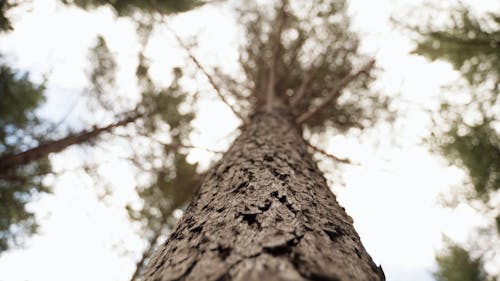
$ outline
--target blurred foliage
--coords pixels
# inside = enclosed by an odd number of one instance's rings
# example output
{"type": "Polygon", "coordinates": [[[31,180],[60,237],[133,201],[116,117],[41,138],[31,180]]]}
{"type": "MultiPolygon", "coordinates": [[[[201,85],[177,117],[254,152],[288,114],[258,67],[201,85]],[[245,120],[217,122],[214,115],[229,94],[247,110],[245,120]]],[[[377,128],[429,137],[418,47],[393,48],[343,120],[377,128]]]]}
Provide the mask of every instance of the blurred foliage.
{"type": "Polygon", "coordinates": [[[490,122],[483,122],[479,124],[470,126],[463,125],[460,119],[454,122],[449,129],[443,133],[443,136],[437,139],[441,153],[452,163],[458,166],[466,169],[475,192],[473,197],[487,202],[491,193],[497,191],[500,187],[500,137],[495,129],[491,127],[490,122]]]}
{"type": "Polygon", "coordinates": [[[143,186],[139,187],[138,194],[143,201],[140,208],[135,208],[130,205],[127,207],[131,219],[142,223],[144,230],[148,232],[163,229],[168,225],[174,211],[183,207],[187,204],[200,184],[200,178],[197,174],[196,169],[197,165],[188,163],[184,154],[172,150],[166,158],[162,160],[166,163],[154,174],[154,179],[151,185],[143,186]]]}
{"type": "Polygon", "coordinates": [[[136,12],[152,13],[158,12],[165,14],[184,12],[199,6],[203,5],[206,1],[196,0],[145,0],[147,1],[139,0],[116,0],[112,1],[106,0],[60,0],[65,4],[74,5],[87,10],[95,9],[102,6],[110,6],[120,16],[129,16],[136,12]]]}
{"type": "MultiPolygon", "coordinates": [[[[140,54],[136,75],[141,93],[140,99],[133,109],[123,111],[127,106],[117,94],[115,82],[117,64],[103,37],[99,36],[94,46],[90,49],[89,60],[91,67],[87,74],[91,85],[86,92],[89,103],[88,110],[109,114],[120,120],[122,115],[135,115],[141,117],[125,132],[131,143],[143,136],[148,140],[145,146],[143,142],[134,147],[132,162],[150,179],[149,184],[141,185],[138,192],[143,204],[140,209],[130,209],[130,217],[143,224],[142,231],[145,236],[163,226],[162,231],[168,230],[168,223],[174,210],[182,207],[191,197],[199,183],[196,174],[196,166],[186,162],[184,154],[180,152],[190,132],[190,123],[194,117],[192,111],[180,108],[186,103],[186,94],[179,82],[184,75],[179,68],[174,68],[172,83],[167,87],[157,87],[148,74],[149,66],[144,54],[140,54]],[[169,140],[164,143],[154,143],[153,136],[167,133],[169,140]],[[144,168],[150,163],[155,163],[148,168],[144,168]]],[[[52,134],[40,133],[45,139],[32,137],[35,130],[40,124],[35,111],[44,101],[44,86],[31,83],[27,74],[16,73],[7,66],[2,66],[0,74],[1,97],[0,102],[0,154],[15,153],[35,147],[41,143],[50,143],[52,134]]],[[[0,171],[0,251],[5,250],[21,241],[26,236],[34,233],[36,229],[35,216],[25,208],[36,194],[50,190],[42,184],[43,176],[51,171],[48,158],[43,159],[8,171],[0,171]]],[[[151,29],[146,27],[140,30],[145,42],[151,29]]],[[[95,137],[84,141],[95,144],[95,137]]]]}
{"type": "Polygon", "coordinates": [[[149,163],[149,169],[152,180],[144,186],[138,187],[138,195],[143,201],[142,209],[135,209],[128,207],[131,218],[138,221],[142,221],[145,225],[144,230],[155,230],[161,228],[170,217],[174,210],[183,206],[191,196],[197,185],[196,166],[186,162],[186,155],[180,152],[191,131],[191,121],[195,118],[192,111],[183,112],[180,108],[185,101],[187,94],[179,84],[182,77],[182,71],[176,67],[173,71],[173,80],[167,88],[158,88],[151,79],[149,75],[149,65],[142,52],[139,56],[139,63],[136,70],[136,74],[142,91],[142,99],[138,110],[146,111],[147,109],[156,108],[158,113],[150,118],[146,118],[138,125],[137,132],[143,136],[153,136],[157,133],[163,133],[161,124],[167,124],[169,141],[156,143],[157,150],[152,150],[146,153],[142,152],[140,161],[136,161],[138,168],[146,168],[142,163],[149,163]]]}
{"type": "MultiPolygon", "coordinates": [[[[277,98],[289,103],[300,90],[301,86],[305,89],[304,97],[297,102],[296,113],[304,112],[328,96],[340,80],[359,69],[369,58],[359,52],[359,40],[356,34],[350,30],[350,22],[345,1],[338,0],[320,1],[295,1],[269,1],[274,4],[258,4],[252,1],[237,4],[238,19],[244,30],[244,42],[240,49],[239,59],[242,71],[242,77],[232,79],[238,83],[225,83],[229,92],[239,99],[249,98],[257,105],[264,102],[270,77],[269,73],[275,69],[275,91],[277,98]]],[[[373,69],[364,73],[346,87],[341,96],[328,107],[307,121],[306,125],[318,133],[331,126],[342,132],[355,128],[361,129],[373,126],[378,120],[391,117],[388,107],[388,100],[371,88],[371,83],[375,78],[373,69]]]]}
{"type": "Polygon", "coordinates": [[[190,123],[194,117],[193,111],[187,112],[181,112],[180,107],[185,101],[188,95],[180,85],[180,81],[183,77],[183,71],[179,68],[173,68],[173,79],[170,85],[166,88],[158,88],[149,76],[149,63],[146,57],[141,53],[139,56],[139,63],[136,70],[136,74],[141,88],[141,102],[139,103],[138,110],[150,116],[149,118],[145,118],[140,131],[143,135],[147,135],[157,130],[164,123],[168,124],[170,129],[170,137],[175,141],[180,142],[187,139],[190,131],[190,123]]]}
{"type": "Polygon", "coordinates": [[[451,21],[447,26],[441,27],[433,26],[430,22],[428,26],[416,29],[421,36],[413,53],[424,56],[432,60],[444,60],[450,62],[454,68],[460,71],[470,84],[476,85],[490,80],[494,82],[494,88],[497,92],[500,88],[500,15],[489,13],[479,19],[472,15],[468,8],[462,5],[456,8],[450,12],[451,21]]]}
{"type": "MultiPolygon", "coordinates": [[[[28,73],[15,70],[0,61],[0,155],[18,152],[44,141],[40,133],[35,132],[41,123],[34,111],[45,102],[45,86],[36,84],[31,81],[28,73]]],[[[22,245],[25,239],[36,232],[38,227],[33,211],[29,210],[27,204],[42,193],[50,192],[50,188],[43,183],[43,176],[52,171],[47,156],[39,160],[24,166],[0,171],[0,254],[10,248],[22,245]]],[[[18,1],[0,0],[0,33],[13,31],[14,28],[8,14],[10,9],[14,8],[20,4],[18,1]]]]}
{"type": "Polygon", "coordinates": [[[114,108],[117,103],[116,100],[116,94],[114,93],[116,76],[117,64],[103,37],[99,35],[97,37],[95,45],[91,47],[89,54],[89,60],[91,67],[87,74],[90,84],[88,91],[88,94],[92,96],[96,103],[89,105],[92,109],[98,105],[108,111],[117,111],[114,108]]]}
{"type": "Polygon", "coordinates": [[[437,281],[494,281],[495,279],[486,277],[487,275],[484,270],[484,265],[481,259],[471,257],[467,250],[445,238],[445,249],[440,254],[436,256],[436,261],[438,265],[438,270],[433,274],[437,281]]]}
{"type": "Polygon", "coordinates": [[[157,167],[150,184],[138,186],[138,194],[142,203],[138,206],[128,205],[127,210],[131,220],[140,223],[139,235],[148,242],[142,257],[137,264],[136,276],[140,274],[144,269],[145,265],[160,242],[159,238],[167,236],[170,232],[175,224],[178,217],[174,217],[174,211],[183,209],[192,198],[195,192],[200,185],[202,179],[196,172],[197,165],[188,163],[185,155],[166,146],[165,149],[169,151],[161,160],[163,166],[157,167]]]}
{"type": "MultiPolygon", "coordinates": [[[[157,87],[149,75],[149,62],[142,52],[139,55],[139,63],[136,69],[136,73],[141,91],[141,101],[137,109],[147,115],[136,127],[136,133],[149,139],[148,149],[143,149],[143,142],[138,145],[143,150],[134,157],[134,162],[143,175],[148,175],[149,181],[137,186],[137,193],[141,201],[139,205],[129,204],[127,209],[130,219],[140,225],[139,233],[148,243],[141,259],[137,264],[137,269],[132,279],[133,281],[144,268],[146,262],[159,242],[158,238],[168,234],[175,222],[173,215],[174,211],[184,208],[190,200],[201,183],[201,177],[196,170],[198,165],[187,163],[186,156],[182,151],[191,131],[191,122],[194,118],[193,107],[187,110],[181,108],[189,95],[181,86],[181,81],[183,74],[180,68],[173,68],[173,80],[167,88],[157,87]],[[168,131],[168,141],[150,141],[157,135],[164,135],[168,131]]],[[[138,141],[137,134],[130,141],[138,141]]]]}
{"type": "Polygon", "coordinates": [[[10,20],[7,15],[9,9],[15,6],[17,4],[12,3],[12,1],[2,0],[0,0],[0,32],[11,31],[13,28],[10,20]]]}
{"type": "MultiPolygon", "coordinates": [[[[30,81],[28,74],[14,70],[6,65],[0,65],[0,154],[17,152],[40,142],[41,138],[34,137],[34,133],[39,121],[34,112],[45,100],[43,85],[38,85],[30,81]]],[[[47,157],[28,165],[5,171],[0,171],[0,252],[4,251],[11,247],[22,243],[23,238],[34,233],[37,227],[34,214],[25,206],[37,195],[50,190],[42,183],[43,175],[50,172],[50,165],[47,157]]]]}
{"type": "Polygon", "coordinates": [[[497,231],[500,235],[500,215],[498,215],[495,219],[496,226],[497,230],[497,231]]]}
{"type": "Polygon", "coordinates": [[[500,117],[500,103],[498,97],[500,89],[500,16],[493,13],[489,13],[480,18],[472,14],[467,7],[462,5],[449,11],[451,20],[443,26],[435,26],[430,19],[426,25],[412,28],[417,34],[417,46],[413,52],[433,60],[442,60],[450,62],[455,69],[460,72],[467,82],[467,86],[457,91],[464,91],[468,93],[467,102],[458,103],[453,100],[458,94],[448,99],[443,98],[439,114],[434,118],[437,122],[431,140],[437,150],[449,159],[451,163],[464,168],[468,173],[475,192],[475,198],[487,202],[491,192],[497,191],[500,187],[500,140],[498,121],[500,117]]]}
{"type": "MultiPolygon", "coordinates": [[[[174,68],[172,72],[172,82],[166,87],[160,87],[151,78],[149,74],[149,61],[141,51],[138,56],[138,63],[135,74],[140,92],[140,99],[132,111],[138,114],[142,117],[131,126],[131,130],[119,136],[129,139],[134,154],[131,159],[133,163],[143,175],[148,175],[151,179],[146,186],[138,187],[139,196],[144,202],[143,209],[131,211],[131,218],[140,221],[147,221],[146,224],[157,224],[153,227],[149,226],[144,229],[158,229],[158,224],[164,224],[174,210],[182,206],[192,194],[192,189],[188,188],[195,179],[196,171],[196,165],[187,164],[184,154],[180,152],[188,138],[191,131],[191,122],[194,118],[193,108],[181,109],[186,102],[189,93],[184,90],[180,82],[184,76],[181,68],[174,68]],[[163,136],[163,141],[157,141],[156,136],[163,136]],[[165,211],[165,205],[170,205],[171,210],[165,211]],[[169,200],[175,203],[164,203],[169,200]],[[180,186],[177,190],[176,186],[180,186]]],[[[103,109],[110,110],[116,97],[116,93],[112,91],[115,80],[116,63],[103,37],[98,37],[96,44],[91,50],[92,69],[89,73],[89,79],[92,85],[90,93],[96,99],[103,109]]]]}
{"type": "MultiPolygon", "coordinates": [[[[452,204],[460,203],[464,198],[472,207],[476,203],[480,203],[478,209],[488,218],[499,218],[500,209],[495,198],[499,196],[500,182],[500,136],[499,132],[500,104],[498,97],[500,89],[500,16],[492,12],[482,16],[476,16],[465,5],[461,4],[457,7],[446,11],[450,19],[446,24],[438,26],[430,17],[426,23],[412,28],[416,35],[416,47],[412,53],[424,56],[431,60],[441,60],[449,62],[462,75],[465,85],[460,87],[449,87],[450,96],[443,90],[440,110],[432,117],[435,123],[429,140],[434,150],[440,153],[452,164],[464,169],[468,175],[464,190],[452,194],[451,197],[464,196],[452,204]]],[[[467,250],[448,241],[446,250],[436,257],[439,268],[435,275],[438,280],[496,280],[487,278],[481,258],[472,258],[467,250]]],[[[500,229],[496,221],[484,229],[480,229],[479,236],[475,239],[483,249],[476,251],[478,257],[492,256],[485,262],[493,261],[498,248],[500,229]]]]}

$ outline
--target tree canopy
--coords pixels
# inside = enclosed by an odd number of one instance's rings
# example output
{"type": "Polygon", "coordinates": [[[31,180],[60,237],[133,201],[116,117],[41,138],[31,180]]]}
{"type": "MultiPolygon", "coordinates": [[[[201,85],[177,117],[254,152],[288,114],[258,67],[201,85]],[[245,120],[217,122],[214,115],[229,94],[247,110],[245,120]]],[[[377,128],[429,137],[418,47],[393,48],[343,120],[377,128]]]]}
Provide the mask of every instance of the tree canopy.
{"type": "Polygon", "coordinates": [[[471,85],[477,85],[485,82],[488,83],[494,82],[494,89],[499,90],[500,76],[500,60],[499,56],[500,38],[500,16],[494,13],[488,13],[480,18],[475,16],[466,6],[463,5],[453,8],[450,13],[451,21],[445,26],[441,27],[435,26],[431,23],[427,26],[422,26],[416,29],[421,36],[413,53],[424,56],[432,60],[445,60],[452,64],[455,69],[461,72],[463,76],[471,85]]]}
{"type": "Polygon", "coordinates": [[[456,244],[448,240],[446,240],[445,250],[436,257],[436,261],[438,265],[438,270],[433,274],[437,281],[487,281],[488,279],[483,267],[483,261],[479,258],[472,258],[467,250],[456,244]]]}
{"type": "Polygon", "coordinates": [[[270,95],[276,100],[291,106],[298,117],[298,121],[314,131],[321,132],[327,127],[334,128],[341,132],[356,128],[361,129],[371,127],[378,121],[390,116],[387,99],[370,89],[370,84],[374,79],[374,61],[359,52],[359,38],[350,30],[345,1],[273,1],[265,4],[249,3],[237,3],[235,8],[239,15],[238,19],[245,39],[240,47],[239,65],[241,71],[234,75],[225,74],[216,69],[214,82],[219,85],[220,95],[227,96],[229,100],[234,100],[233,107],[244,115],[265,103],[270,95]]]}

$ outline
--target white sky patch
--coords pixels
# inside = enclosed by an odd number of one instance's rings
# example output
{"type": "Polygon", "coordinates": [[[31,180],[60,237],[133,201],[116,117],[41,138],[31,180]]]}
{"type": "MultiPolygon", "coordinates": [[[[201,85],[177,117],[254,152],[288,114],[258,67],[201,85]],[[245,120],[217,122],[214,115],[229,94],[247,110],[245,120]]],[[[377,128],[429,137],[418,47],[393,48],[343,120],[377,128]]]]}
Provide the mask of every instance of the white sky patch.
{"type": "MultiPolygon", "coordinates": [[[[436,196],[462,181],[463,172],[455,168],[446,167],[444,161],[430,154],[420,141],[429,129],[429,120],[419,106],[433,108],[441,86],[458,78],[458,74],[446,63],[431,63],[420,57],[408,55],[412,44],[390,25],[389,18],[393,12],[407,4],[418,6],[422,1],[398,0],[367,1],[351,0],[350,4],[354,27],[361,32],[364,52],[376,54],[378,63],[385,71],[376,85],[387,94],[399,93],[407,101],[404,119],[399,121],[397,133],[398,146],[392,146],[384,130],[374,134],[370,142],[359,142],[350,137],[334,136],[328,144],[328,151],[351,158],[363,166],[345,167],[343,176],[346,184],[344,188],[334,188],[340,202],[354,219],[356,228],[369,252],[378,264],[382,264],[388,280],[431,280],[429,272],[434,267],[434,251],[442,246],[441,232],[460,242],[465,241],[469,230],[481,221],[469,207],[461,206],[453,211],[437,206],[436,196]],[[373,142],[382,143],[378,148],[373,146],[373,142]]],[[[135,200],[133,173],[117,161],[104,165],[101,170],[106,172],[117,197],[108,206],[97,200],[91,179],[78,172],[66,173],[55,181],[54,193],[31,205],[38,213],[42,226],[40,234],[31,238],[25,249],[12,250],[0,256],[0,281],[22,281],[95,280],[112,281],[128,280],[135,267],[134,260],[140,252],[143,243],[127,219],[123,206],[127,201],[135,200]],[[125,250],[133,254],[122,255],[125,250]]],[[[1,38],[0,52],[7,54],[16,67],[33,72],[37,78],[50,71],[50,100],[44,115],[60,116],[65,107],[60,105],[70,100],[85,87],[88,49],[98,33],[104,35],[111,50],[116,54],[120,69],[118,77],[121,92],[136,94],[132,79],[139,49],[132,24],[126,20],[116,20],[108,8],[89,13],[76,9],[58,8],[55,1],[34,1],[33,10],[15,22],[16,31],[1,38]]],[[[205,66],[220,66],[228,73],[236,70],[237,51],[235,47],[238,37],[234,21],[228,11],[212,7],[206,7],[172,19],[171,25],[184,39],[197,34],[200,43],[195,52],[205,66]]],[[[202,167],[208,167],[215,154],[202,149],[227,150],[239,122],[206,84],[192,89],[203,91],[191,144],[200,148],[192,151],[188,159],[192,162],[200,162],[202,167]]],[[[171,67],[189,64],[184,53],[166,30],[160,29],[151,40],[145,53],[152,61],[151,72],[156,80],[170,82],[171,67]]],[[[82,154],[73,148],[52,157],[56,171],[78,166],[82,154]]],[[[495,7],[492,1],[468,1],[481,11],[495,7]]]]}

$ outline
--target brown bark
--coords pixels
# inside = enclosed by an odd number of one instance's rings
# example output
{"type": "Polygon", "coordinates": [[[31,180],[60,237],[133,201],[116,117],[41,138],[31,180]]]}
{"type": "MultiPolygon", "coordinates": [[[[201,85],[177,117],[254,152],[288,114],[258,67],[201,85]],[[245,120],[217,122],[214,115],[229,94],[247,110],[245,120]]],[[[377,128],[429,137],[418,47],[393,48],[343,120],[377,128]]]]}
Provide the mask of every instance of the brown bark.
{"type": "Polygon", "coordinates": [[[199,281],[210,280],[218,281],[237,280],[259,281],[266,280],[385,280],[381,268],[376,266],[362,245],[359,237],[353,227],[353,220],[338,203],[328,187],[326,181],[308,153],[306,144],[302,138],[300,129],[294,121],[294,117],[281,109],[271,112],[259,112],[253,115],[243,129],[242,133],[222,159],[209,173],[172,235],[159,249],[150,262],[143,278],[144,281],[195,280],[199,281]]]}
{"type": "Polygon", "coordinates": [[[33,161],[41,159],[51,153],[59,152],[72,145],[84,143],[93,139],[105,132],[109,132],[114,128],[126,125],[137,120],[142,115],[136,114],[132,116],[106,126],[89,129],[76,134],[72,134],[61,139],[55,140],[40,144],[40,145],[22,152],[11,154],[6,154],[0,155],[0,173],[21,165],[25,165],[33,161]]]}

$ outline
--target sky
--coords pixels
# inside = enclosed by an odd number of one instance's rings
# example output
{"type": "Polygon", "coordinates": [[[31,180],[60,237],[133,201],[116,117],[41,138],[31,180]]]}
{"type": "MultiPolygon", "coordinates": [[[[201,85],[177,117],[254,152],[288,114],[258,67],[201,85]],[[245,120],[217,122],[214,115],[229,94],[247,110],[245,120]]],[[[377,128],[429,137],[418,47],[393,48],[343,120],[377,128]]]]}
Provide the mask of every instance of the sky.
{"type": "MultiPolygon", "coordinates": [[[[460,243],[467,241],[469,231],[484,222],[471,208],[461,205],[454,209],[443,208],[438,203],[438,197],[460,183],[464,177],[463,171],[455,167],[449,167],[443,159],[430,153],[422,140],[431,127],[424,108],[434,108],[441,87],[459,78],[448,63],[430,61],[409,54],[413,44],[390,24],[389,16],[422,3],[416,0],[387,0],[373,1],[351,0],[349,11],[353,18],[353,27],[362,34],[362,51],[375,55],[379,64],[384,70],[375,87],[390,95],[400,94],[403,102],[398,103],[403,112],[394,129],[380,127],[361,139],[330,133],[323,145],[329,152],[350,158],[361,165],[340,167],[344,185],[333,182],[332,188],[341,204],[353,218],[363,243],[377,264],[381,264],[389,281],[433,280],[430,272],[434,269],[434,254],[442,245],[443,233],[460,243]]],[[[136,199],[133,175],[125,163],[113,157],[119,150],[103,153],[94,153],[103,164],[100,169],[114,191],[112,199],[101,202],[96,194],[96,182],[77,169],[85,152],[77,148],[69,148],[65,152],[51,156],[55,171],[66,171],[60,176],[46,179],[54,186],[54,193],[44,196],[30,206],[36,213],[41,225],[41,232],[28,240],[24,248],[12,250],[0,256],[0,281],[98,280],[117,281],[129,279],[144,244],[128,220],[123,205],[136,199]]],[[[67,122],[79,126],[82,118],[87,122],[93,122],[97,118],[81,116],[82,108],[78,98],[86,84],[85,72],[88,48],[99,33],[105,37],[119,64],[119,92],[125,98],[134,98],[126,93],[134,88],[129,79],[134,70],[139,46],[136,42],[134,27],[128,20],[114,18],[110,10],[103,9],[90,13],[75,9],[62,8],[52,0],[35,0],[26,14],[19,12],[15,22],[16,31],[0,38],[0,51],[13,66],[31,72],[34,79],[39,81],[49,72],[48,102],[39,114],[57,121],[72,110],[67,122]]],[[[206,67],[222,64],[222,68],[229,72],[234,70],[239,37],[230,13],[217,7],[205,7],[173,18],[171,25],[184,39],[197,34],[199,45],[196,54],[206,67]]],[[[203,92],[192,140],[194,146],[224,151],[235,136],[238,121],[204,82],[200,88],[203,92]]],[[[185,64],[186,58],[167,30],[162,30],[154,35],[145,55],[152,58],[152,75],[161,83],[169,83],[171,67],[185,64]]],[[[194,149],[188,159],[208,168],[215,155],[202,149],[194,149]]],[[[479,11],[498,8],[491,0],[468,1],[479,11]]],[[[324,160],[320,166],[327,176],[335,166],[324,160]]]]}

